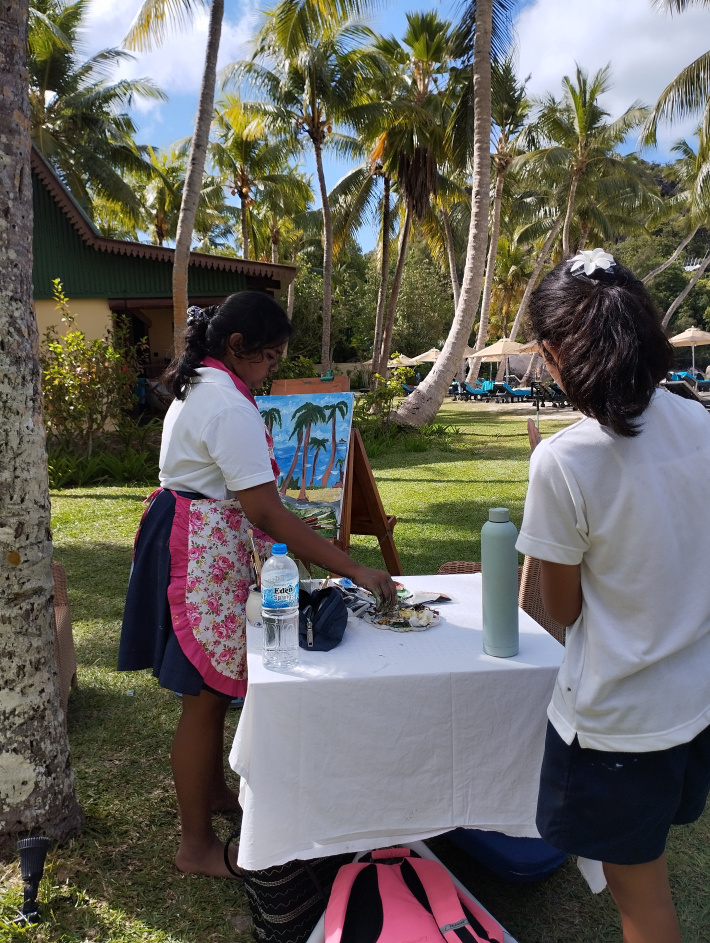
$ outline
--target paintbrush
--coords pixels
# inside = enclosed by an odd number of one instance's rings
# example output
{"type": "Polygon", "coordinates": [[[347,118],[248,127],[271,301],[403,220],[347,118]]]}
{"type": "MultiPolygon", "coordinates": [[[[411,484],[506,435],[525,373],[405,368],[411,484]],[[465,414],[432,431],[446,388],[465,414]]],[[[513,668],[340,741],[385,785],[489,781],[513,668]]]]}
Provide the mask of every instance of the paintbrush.
{"type": "Polygon", "coordinates": [[[253,549],[254,563],[256,571],[257,580],[257,584],[260,588],[261,582],[261,561],[254,539],[253,530],[250,526],[247,530],[251,543],[253,549]]]}

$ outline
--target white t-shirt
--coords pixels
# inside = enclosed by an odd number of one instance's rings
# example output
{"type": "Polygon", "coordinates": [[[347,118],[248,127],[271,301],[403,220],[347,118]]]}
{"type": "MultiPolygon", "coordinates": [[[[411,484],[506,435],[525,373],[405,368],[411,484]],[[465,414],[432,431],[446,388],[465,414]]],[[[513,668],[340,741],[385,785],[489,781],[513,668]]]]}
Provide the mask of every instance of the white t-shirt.
{"type": "Polygon", "coordinates": [[[543,441],[531,456],[530,481],[517,550],[558,564],[581,565],[582,613],[568,630],[565,654],[548,711],[549,720],[567,744],[577,735],[581,747],[610,751],[643,752],[664,749],[690,740],[710,723],[710,496],[707,483],[710,470],[710,416],[702,406],[659,388],[641,418],[642,431],[636,438],[622,438],[588,417],[543,441]]]}
{"type": "Polygon", "coordinates": [[[228,374],[213,368],[198,368],[199,378],[193,379],[185,400],[174,400],[169,408],[164,421],[160,458],[160,484],[167,489],[199,492],[207,497],[224,500],[234,498],[235,492],[273,481],[274,477],[265,434],[265,427],[257,409],[236,387],[228,374]]]}

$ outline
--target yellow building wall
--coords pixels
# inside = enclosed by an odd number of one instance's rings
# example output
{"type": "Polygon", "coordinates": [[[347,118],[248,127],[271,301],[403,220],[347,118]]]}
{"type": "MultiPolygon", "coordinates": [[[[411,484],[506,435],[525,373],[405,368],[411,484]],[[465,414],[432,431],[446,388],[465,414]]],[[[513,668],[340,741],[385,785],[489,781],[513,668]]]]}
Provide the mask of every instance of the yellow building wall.
{"type": "MultiPolygon", "coordinates": [[[[83,332],[90,341],[105,337],[112,326],[112,314],[106,299],[71,299],[69,303],[69,309],[76,319],[75,327],[83,332]]],[[[55,326],[60,333],[65,333],[68,327],[62,320],[62,312],[56,309],[54,300],[35,300],[35,307],[40,341],[50,326],[55,326]]]]}

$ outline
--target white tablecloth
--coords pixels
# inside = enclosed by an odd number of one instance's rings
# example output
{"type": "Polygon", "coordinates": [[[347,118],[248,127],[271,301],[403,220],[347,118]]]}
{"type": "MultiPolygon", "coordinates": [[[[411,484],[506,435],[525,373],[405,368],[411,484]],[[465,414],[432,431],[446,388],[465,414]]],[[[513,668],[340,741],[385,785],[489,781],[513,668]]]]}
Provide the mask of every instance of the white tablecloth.
{"type": "Polygon", "coordinates": [[[261,663],[261,630],[248,626],[248,692],[230,756],[230,765],[242,778],[240,794],[243,817],[238,864],[246,869],[261,869],[293,859],[357,851],[430,837],[461,825],[498,830],[514,836],[538,836],[534,822],[548,702],[564,649],[544,629],[520,611],[520,654],[507,660],[485,655],[481,649],[481,575],[403,577],[407,588],[445,592],[458,601],[440,606],[441,622],[421,633],[394,633],[351,618],[343,642],[329,653],[301,653],[301,664],[287,673],[266,670],[261,663]]]}

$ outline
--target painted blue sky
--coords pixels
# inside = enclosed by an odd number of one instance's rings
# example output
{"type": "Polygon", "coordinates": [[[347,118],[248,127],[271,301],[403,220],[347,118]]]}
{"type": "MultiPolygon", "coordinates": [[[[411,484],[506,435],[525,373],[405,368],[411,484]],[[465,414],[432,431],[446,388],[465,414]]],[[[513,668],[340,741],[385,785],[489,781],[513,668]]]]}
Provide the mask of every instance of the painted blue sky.
{"type": "MultiPolygon", "coordinates": [[[[681,69],[707,50],[710,33],[710,9],[697,7],[675,17],[653,10],[651,0],[548,0],[521,0],[515,22],[518,74],[529,77],[528,90],[532,95],[559,94],[562,76],[573,73],[577,62],[590,73],[611,63],[614,84],[603,103],[614,118],[637,100],[650,104],[681,69]]],[[[169,96],[169,103],[136,107],[140,141],[164,148],[191,132],[200,81],[206,32],[206,14],[200,14],[191,30],[174,34],[163,47],[122,66],[122,75],[152,77],[169,96]]],[[[142,0],[90,0],[90,28],[84,40],[87,54],[120,43],[142,0]]],[[[266,0],[226,0],[219,67],[249,54],[248,45],[257,28],[266,0]]],[[[458,0],[386,0],[370,23],[376,31],[401,37],[406,27],[406,11],[436,10],[442,17],[455,22],[460,6],[458,0]]],[[[691,136],[697,122],[693,120],[661,131],[658,150],[646,152],[645,157],[663,162],[670,158],[670,145],[679,138],[691,136]]],[[[338,159],[329,159],[325,168],[329,190],[349,167],[338,159]]],[[[371,248],[373,235],[363,232],[361,241],[365,249],[371,248]]],[[[306,161],[306,170],[313,172],[312,164],[306,161]]]]}

